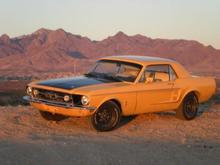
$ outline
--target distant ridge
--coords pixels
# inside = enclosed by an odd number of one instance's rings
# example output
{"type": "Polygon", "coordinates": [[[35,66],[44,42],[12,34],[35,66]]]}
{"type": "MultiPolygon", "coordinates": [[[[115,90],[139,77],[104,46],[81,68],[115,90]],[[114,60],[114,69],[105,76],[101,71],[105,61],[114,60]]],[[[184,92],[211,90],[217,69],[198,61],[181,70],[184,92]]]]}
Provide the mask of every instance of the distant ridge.
{"type": "Polygon", "coordinates": [[[113,36],[110,36],[103,40],[99,41],[93,41],[87,37],[83,37],[79,35],[75,35],[65,31],[63,29],[51,30],[42,28],[30,34],[19,37],[11,38],[6,34],[2,35],[0,38],[0,67],[1,65],[0,74],[3,75],[25,75],[38,74],[48,72],[81,72],[86,70],[95,59],[103,56],[128,54],[150,56],[155,56],[177,60],[191,70],[198,72],[220,72],[220,67],[219,63],[220,59],[220,51],[211,46],[205,46],[197,41],[186,40],[154,39],[139,34],[130,36],[120,31],[113,36]]]}

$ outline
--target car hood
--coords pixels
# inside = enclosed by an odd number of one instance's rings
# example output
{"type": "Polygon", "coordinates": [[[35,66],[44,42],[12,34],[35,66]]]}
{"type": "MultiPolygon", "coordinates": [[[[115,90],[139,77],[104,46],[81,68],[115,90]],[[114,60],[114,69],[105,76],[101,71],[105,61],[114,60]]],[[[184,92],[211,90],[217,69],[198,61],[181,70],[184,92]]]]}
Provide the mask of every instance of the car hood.
{"type": "Polygon", "coordinates": [[[109,80],[103,79],[99,79],[90,77],[82,76],[76,76],[78,77],[65,78],[57,79],[53,79],[45,81],[38,82],[37,85],[41,85],[46,86],[58,88],[70,90],[81,87],[92,85],[101,84],[111,83],[114,82],[109,80]]]}

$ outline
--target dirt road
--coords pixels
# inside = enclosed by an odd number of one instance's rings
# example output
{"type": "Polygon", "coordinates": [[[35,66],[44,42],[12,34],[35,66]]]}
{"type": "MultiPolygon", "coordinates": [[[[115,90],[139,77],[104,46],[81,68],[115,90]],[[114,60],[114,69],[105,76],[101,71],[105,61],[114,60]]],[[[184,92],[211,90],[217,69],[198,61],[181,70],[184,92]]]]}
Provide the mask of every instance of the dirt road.
{"type": "Polygon", "coordinates": [[[89,125],[89,121],[85,118],[69,118],[63,121],[57,122],[47,122],[41,118],[37,110],[29,106],[5,107],[0,107],[0,164],[38,165],[41,164],[49,165],[78,164],[108,164],[124,164],[128,165],[139,164],[167,164],[171,165],[173,164],[184,165],[197,164],[201,165],[206,164],[220,164],[220,97],[218,96],[213,100],[200,106],[200,114],[194,121],[184,121],[177,119],[173,113],[148,114],[142,115],[132,118],[125,118],[118,129],[110,132],[98,133],[89,125]]]}

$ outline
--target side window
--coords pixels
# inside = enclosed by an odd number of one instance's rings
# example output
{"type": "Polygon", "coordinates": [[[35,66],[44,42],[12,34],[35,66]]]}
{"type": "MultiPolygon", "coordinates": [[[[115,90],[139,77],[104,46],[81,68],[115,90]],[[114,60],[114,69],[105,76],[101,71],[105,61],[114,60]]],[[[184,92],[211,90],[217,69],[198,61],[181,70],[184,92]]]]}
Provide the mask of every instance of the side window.
{"type": "Polygon", "coordinates": [[[169,71],[170,77],[170,81],[176,80],[177,78],[177,76],[175,72],[171,66],[169,66],[169,71]]]}
{"type": "Polygon", "coordinates": [[[154,82],[164,82],[172,80],[175,80],[176,79],[176,75],[174,71],[170,65],[163,64],[165,65],[155,65],[147,66],[142,76],[141,77],[139,82],[145,82],[149,83],[154,82]]]}

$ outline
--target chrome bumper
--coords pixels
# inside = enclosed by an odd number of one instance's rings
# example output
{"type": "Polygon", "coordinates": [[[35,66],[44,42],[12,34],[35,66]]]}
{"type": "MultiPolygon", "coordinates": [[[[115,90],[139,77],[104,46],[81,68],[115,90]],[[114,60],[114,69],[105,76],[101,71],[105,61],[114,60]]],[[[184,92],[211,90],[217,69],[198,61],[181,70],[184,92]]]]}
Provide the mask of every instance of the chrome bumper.
{"type": "Polygon", "coordinates": [[[53,101],[42,99],[37,98],[33,98],[29,96],[23,96],[23,100],[25,100],[25,101],[30,103],[31,102],[35,103],[44,104],[46,105],[59,107],[71,109],[89,110],[92,111],[96,109],[96,107],[84,107],[76,106],[72,104],[64,103],[53,101]]]}

